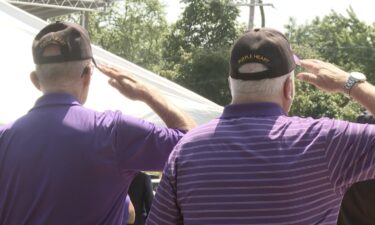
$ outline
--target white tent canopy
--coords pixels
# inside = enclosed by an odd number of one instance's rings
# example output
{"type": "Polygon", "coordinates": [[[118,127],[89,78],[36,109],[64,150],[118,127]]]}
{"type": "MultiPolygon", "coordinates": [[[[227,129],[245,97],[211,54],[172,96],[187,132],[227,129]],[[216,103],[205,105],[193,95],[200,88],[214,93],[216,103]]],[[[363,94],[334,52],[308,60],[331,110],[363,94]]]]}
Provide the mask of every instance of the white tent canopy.
{"type": "MultiPolygon", "coordinates": [[[[31,48],[33,37],[48,23],[15,7],[4,1],[0,1],[0,25],[1,29],[0,44],[1,53],[0,54],[1,71],[0,80],[0,123],[7,123],[13,121],[26,113],[34,105],[35,100],[42,95],[31,83],[29,77],[30,72],[35,68],[32,58],[31,48]]],[[[112,54],[98,47],[93,46],[94,56],[98,62],[113,65],[128,70],[143,80],[157,87],[161,92],[165,96],[175,104],[193,117],[198,124],[206,122],[218,116],[222,110],[222,107],[172,82],[138,66],[112,54]]],[[[99,111],[110,110],[120,110],[126,114],[137,116],[156,123],[162,123],[159,117],[153,113],[151,109],[143,103],[128,100],[107,84],[107,78],[96,69],[93,75],[89,94],[86,106],[99,111]]]]}

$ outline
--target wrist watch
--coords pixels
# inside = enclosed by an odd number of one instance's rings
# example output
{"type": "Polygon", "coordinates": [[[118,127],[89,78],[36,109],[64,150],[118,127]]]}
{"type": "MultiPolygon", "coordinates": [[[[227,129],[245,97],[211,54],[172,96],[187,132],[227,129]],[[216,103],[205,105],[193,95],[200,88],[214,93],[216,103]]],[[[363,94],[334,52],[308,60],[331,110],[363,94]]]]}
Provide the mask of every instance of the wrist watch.
{"type": "Polygon", "coordinates": [[[350,72],[349,75],[349,77],[344,86],[345,93],[349,95],[350,97],[350,92],[353,87],[358,83],[360,83],[365,82],[367,78],[366,77],[363,73],[357,72],[350,72]]]}

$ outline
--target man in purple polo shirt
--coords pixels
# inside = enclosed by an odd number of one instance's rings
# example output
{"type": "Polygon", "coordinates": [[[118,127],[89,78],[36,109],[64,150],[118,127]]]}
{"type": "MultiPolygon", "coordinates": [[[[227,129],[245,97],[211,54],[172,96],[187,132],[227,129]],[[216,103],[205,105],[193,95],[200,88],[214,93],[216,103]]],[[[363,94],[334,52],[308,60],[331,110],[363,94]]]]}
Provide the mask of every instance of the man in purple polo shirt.
{"type": "Polygon", "coordinates": [[[144,101],[160,116],[169,128],[158,126],[140,119],[125,115],[118,111],[99,112],[83,107],[87,97],[92,71],[93,56],[87,31],[78,25],[70,23],[58,22],[45,26],[34,39],[32,49],[36,69],[31,74],[31,79],[35,86],[43,92],[43,96],[37,100],[34,107],[24,116],[12,123],[0,128],[0,225],[7,225],[105,225],[122,225],[125,203],[129,184],[138,170],[161,170],[173,147],[188,129],[194,127],[194,122],[159,94],[154,88],[142,83],[127,73],[105,66],[98,67],[102,72],[110,77],[110,84],[128,98],[144,101]]]}
{"type": "MultiPolygon", "coordinates": [[[[231,55],[229,80],[232,97],[232,103],[226,107],[220,117],[189,132],[176,146],[170,156],[156,194],[148,220],[147,225],[160,224],[226,224],[230,225],[247,224],[287,225],[300,224],[336,224],[341,200],[348,187],[355,182],[375,177],[375,126],[359,124],[325,118],[317,119],[287,116],[294,97],[294,80],[295,58],[286,37],[278,31],[267,28],[250,30],[236,41],[232,49],[231,55]]],[[[315,60],[301,60],[301,64],[307,71],[297,75],[298,78],[328,92],[339,92],[348,94],[371,112],[375,113],[375,87],[365,81],[363,74],[345,72],[331,64],[315,60]]]]}

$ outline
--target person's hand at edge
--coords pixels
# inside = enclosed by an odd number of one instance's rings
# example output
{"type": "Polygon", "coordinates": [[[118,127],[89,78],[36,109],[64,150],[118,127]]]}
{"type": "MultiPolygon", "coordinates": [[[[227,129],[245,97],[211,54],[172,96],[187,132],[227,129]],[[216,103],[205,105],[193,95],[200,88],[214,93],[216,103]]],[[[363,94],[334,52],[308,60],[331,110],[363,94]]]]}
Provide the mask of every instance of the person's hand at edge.
{"type": "Polygon", "coordinates": [[[313,85],[322,90],[329,92],[337,92],[344,93],[344,86],[349,76],[349,74],[332,64],[318,60],[314,59],[308,59],[304,60],[301,60],[301,66],[307,71],[297,74],[297,78],[301,80],[309,83],[313,85]]]}
{"type": "MultiPolygon", "coordinates": [[[[301,60],[301,65],[307,72],[302,72],[297,75],[297,78],[301,80],[309,83],[325,91],[330,92],[336,92],[345,93],[345,90],[344,86],[349,77],[349,73],[344,71],[332,64],[315,59],[308,59],[304,60],[301,60]]],[[[375,86],[366,81],[357,84],[351,89],[350,96],[369,111],[373,115],[375,115],[375,86]]]]}

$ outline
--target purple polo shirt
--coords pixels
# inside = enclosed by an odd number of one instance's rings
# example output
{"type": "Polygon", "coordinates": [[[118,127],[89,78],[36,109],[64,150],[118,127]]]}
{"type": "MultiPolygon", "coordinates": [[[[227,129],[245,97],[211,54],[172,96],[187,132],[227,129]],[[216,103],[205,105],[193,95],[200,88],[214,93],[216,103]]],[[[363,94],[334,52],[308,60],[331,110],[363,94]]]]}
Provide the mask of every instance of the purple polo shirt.
{"type": "Polygon", "coordinates": [[[316,120],[309,118],[287,117],[278,105],[270,103],[259,103],[255,104],[231,105],[226,107],[221,117],[191,131],[177,144],[169,159],[151,209],[147,224],[183,224],[187,225],[224,224],[232,225],[243,224],[291,225],[302,224],[336,224],[340,203],[347,188],[354,182],[375,177],[375,126],[371,125],[358,124],[324,118],[316,120]]]}
{"type": "Polygon", "coordinates": [[[123,218],[125,200],[129,183],[137,170],[162,170],[167,158],[173,147],[184,134],[180,131],[161,127],[134,117],[126,116],[118,111],[97,112],[84,107],[72,96],[65,94],[49,94],[40,98],[32,109],[23,117],[11,124],[0,128],[0,225],[68,225],[120,225],[123,218]]]}

